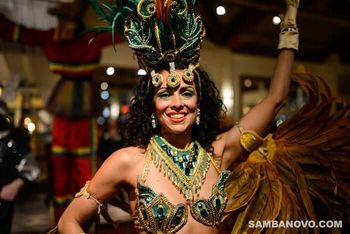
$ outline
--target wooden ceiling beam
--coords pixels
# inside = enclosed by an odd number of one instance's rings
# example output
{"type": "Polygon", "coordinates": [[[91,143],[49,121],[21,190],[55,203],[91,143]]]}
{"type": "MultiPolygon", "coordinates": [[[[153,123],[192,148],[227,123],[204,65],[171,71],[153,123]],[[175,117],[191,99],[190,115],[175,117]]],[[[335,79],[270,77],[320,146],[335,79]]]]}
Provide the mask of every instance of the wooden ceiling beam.
{"type": "Polygon", "coordinates": [[[260,46],[268,48],[274,47],[278,47],[276,46],[277,42],[277,39],[266,38],[262,37],[261,36],[257,37],[257,35],[246,34],[240,33],[241,34],[237,34],[237,36],[231,38],[229,42],[229,47],[233,50],[239,49],[239,47],[249,45],[260,46]]]}
{"type": "MultiPolygon", "coordinates": [[[[285,7],[281,5],[278,6],[274,4],[262,3],[261,2],[257,3],[253,1],[249,0],[224,0],[225,5],[231,5],[247,8],[251,8],[256,9],[261,11],[278,13],[281,12],[283,13],[285,11],[285,7]]],[[[338,17],[335,15],[322,15],[315,13],[307,11],[299,10],[298,13],[300,17],[303,17],[311,19],[317,21],[325,23],[330,23],[335,24],[341,26],[350,26],[350,18],[342,18],[338,17]]]]}
{"type": "Polygon", "coordinates": [[[205,19],[205,25],[207,36],[216,43],[221,44],[226,42],[223,41],[225,37],[222,36],[223,32],[227,31],[228,30],[224,27],[226,26],[220,22],[215,14],[213,1],[209,0],[202,0],[198,5],[198,9],[201,16],[204,21],[205,19]]]}

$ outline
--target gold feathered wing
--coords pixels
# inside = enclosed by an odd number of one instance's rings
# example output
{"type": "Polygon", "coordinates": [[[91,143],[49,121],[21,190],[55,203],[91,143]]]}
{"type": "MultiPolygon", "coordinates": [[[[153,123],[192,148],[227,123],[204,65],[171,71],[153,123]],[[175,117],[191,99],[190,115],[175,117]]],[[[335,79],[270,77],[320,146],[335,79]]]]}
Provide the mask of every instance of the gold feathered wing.
{"type": "MultiPolygon", "coordinates": [[[[295,78],[304,89],[308,97],[307,103],[290,119],[278,127],[274,134],[269,134],[262,140],[262,144],[253,151],[244,162],[238,163],[234,168],[230,177],[225,186],[228,193],[228,203],[223,219],[223,224],[233,233],[258,233],[262,231],[269,233],[307,233],[311,231],[308,227],[302,229],[278,228],[266,229],[261,225],[263,221],[280,220],[286,221],[307,220],[314,220],[317,225],[317,220],[342,220],[350,214],[350,122],[349,117],[350,105],[346,104],[338,111],[331,111],[335,100],[331,95],[330,89],[322,79],[317,79],[312,74],[297,74],[295,78]],[[320,89],[318,81],[320,80],[324,90],[320,89]],[[259,225],[254,221],[261,221],[259,225]]],[[[249,139],[241,139],[242,146],[260,137],[251,132],[249,139]]],[[[317,233],[317,229],[311,230],[317,233]]]]}

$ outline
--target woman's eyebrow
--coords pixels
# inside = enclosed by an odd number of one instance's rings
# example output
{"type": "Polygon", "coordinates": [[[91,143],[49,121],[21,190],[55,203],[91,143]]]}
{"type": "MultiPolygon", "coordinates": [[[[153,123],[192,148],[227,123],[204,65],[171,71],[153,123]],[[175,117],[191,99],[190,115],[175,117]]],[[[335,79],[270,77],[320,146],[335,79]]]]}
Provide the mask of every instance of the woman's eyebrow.
{"type": "Polygon", "coordinates": [[[192,89],[196,89],[192,86],[190,85],[187,85],[180,87],[180,90],[185,90],[192,89]]]}
{"type": "MultiPolygon", "coordinates": [[[[165,90],[170,92],[175,90],[174,88],[166,87],[158,87],[160,88],[156,91],[157,93],[161,91],[165,90]]],[[[190,85],[185,85],[181,87],[178,87],[180,91],[191,89],[196,89],[192,86],[190,85]]]]}
{"type": "Polygon", "coordinates": [[[158,91],[163,90],[169,90],[169,88],[167,87],[160,87],[158,90],[158,91]]]}

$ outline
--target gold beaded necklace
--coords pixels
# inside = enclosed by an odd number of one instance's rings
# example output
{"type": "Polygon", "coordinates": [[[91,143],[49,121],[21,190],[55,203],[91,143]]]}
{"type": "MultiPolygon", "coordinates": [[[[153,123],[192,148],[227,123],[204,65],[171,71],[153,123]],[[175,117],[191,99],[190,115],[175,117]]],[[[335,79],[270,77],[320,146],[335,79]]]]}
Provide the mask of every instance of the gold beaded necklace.
{"type": "Polygon", "coordinates": [[[199,143],[195,141],[190,144],[190,146],[185,149],[180,149],[173,146],[163,138],[157,135],[150,140],[151,148],[149,152],[151,158],[154,162],[157,168],[163,172],[170,180],[177,189],[183,194],[187,201],[193,201],[195,197],[199,197],[199,193],[209,167],[211,158],[209,154],[201,147],[199,143]]]}

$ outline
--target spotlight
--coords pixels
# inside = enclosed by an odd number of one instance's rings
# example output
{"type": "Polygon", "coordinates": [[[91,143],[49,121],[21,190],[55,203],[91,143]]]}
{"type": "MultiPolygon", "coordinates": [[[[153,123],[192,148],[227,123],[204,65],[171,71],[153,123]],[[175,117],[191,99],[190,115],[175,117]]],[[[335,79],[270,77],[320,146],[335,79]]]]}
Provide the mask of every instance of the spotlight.
{"type": "Polygon", "coordinates": [[[144,69],[139,69],[137,73],[137,75],[143,76],[148,74],[146,72],[144,69]]]}
{"type": "Polygon", "coordinates": [[[27,128],[31,135],[33,133],[36,128],[35,124],[31,122],[32,123],[29,123],[27,128]]]}
{"type": "Polygon", "coordinates": [[[272,22],[275,26],[276,25],[280,24],[281,20],[282,19],[278,16],[274,16],[272,20],[272,22]]]}
{"type": "Polygon", "coordinates": [[[226,13],[226,11],[224,7],[222,6],[218,6],[216,9],[216,14],[220,16],[227,14],[226,13]]]}
{"type": "Polygon", "coordinates": [[[106,82],[102,82],[100,85],[101,90],[107,90],[108,88],[108,83],[106,82]]]}
{"type": "Polygon", "coordinates": [[[113,67],[108,67],[106,70],[106,74],[110,76],[112,76],[115,72],[115,68],[113,67]]]}

